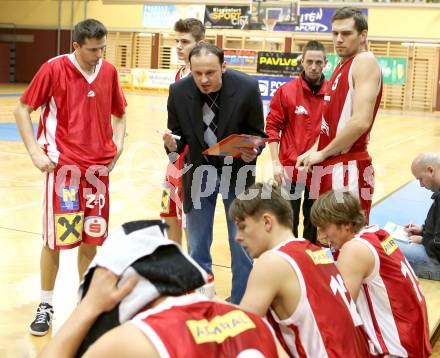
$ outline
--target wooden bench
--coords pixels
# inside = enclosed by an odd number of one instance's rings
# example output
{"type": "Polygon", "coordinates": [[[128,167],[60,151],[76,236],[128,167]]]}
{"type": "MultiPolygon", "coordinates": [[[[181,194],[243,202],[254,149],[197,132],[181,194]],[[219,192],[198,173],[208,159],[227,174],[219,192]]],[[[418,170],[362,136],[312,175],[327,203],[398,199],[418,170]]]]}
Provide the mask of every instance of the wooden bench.
{"type": "Polygon", "coordinates": [[[429,328],[431,340],[433,347],[437,340],[440,336],[440,281],[437,281],[420,279],[421,288],[426,300],[427,306],[429,324],[429,328]]]}

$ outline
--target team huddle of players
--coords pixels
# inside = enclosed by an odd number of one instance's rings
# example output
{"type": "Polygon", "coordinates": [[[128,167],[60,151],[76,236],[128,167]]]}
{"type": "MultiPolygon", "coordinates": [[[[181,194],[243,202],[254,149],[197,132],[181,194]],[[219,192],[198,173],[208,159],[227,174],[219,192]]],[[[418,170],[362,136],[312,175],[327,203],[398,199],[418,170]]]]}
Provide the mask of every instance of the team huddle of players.
{"type": "MultiPolygon", "coordinates": [[[[230,209],[230,218],[236,222],[238,230],[236,239],[253,258],[259,258],[254,263],[240,307],[268,319],[279,341],[291,357],[363,357],[372,356],[427,357],[431,354],[426,306],[416,275],[389,234],[375,226],[364,228],[371,204],[372,179],[361,175],[358,183],[359,191],[368,189],[368,195],[359,195],[360,201],[351,194],[336,192],[334,188],[342,188],[354,173],[349,171],[347,179],[336,174],[326,177],[320,188],[321,193],[329,192],[318,199],[312,209],[312,221],[340,253],[337,268],[329,251],[292,236],[292,210],[289,203],[283,199],[277,189],[258,184],[248,190],[258,189],[260,194],[254,200],[236,198],[230,209]],[[261,199],[265,190],[271,193],[268,200],[261,199]],[[340,214],[346,215],[341,222],[340,214]]],[[[372,55],[366,53],[359,56],[346,56],[350,59],[338,67],[327,86],[331,91],[324,100],[324,112],[328,122],[321,133],[318,150],[326,147],[347,122],[351,115],[344,107],[348,99],[353,97],[352,71],[356,71],[353,61],[357,58],[357,68],[370,68],[369,75],[372,89],[362,88],[366,92],[371,91],[373,100],[365,110],[368,123],[347,152],[339,157],[339,165],[356,166],[361,174],[372,164],[366,148],[370,130],[380,102],[381,88],[380,72],[372,55]]],[[[325,162],[326,158],[315,159],[308,152],[297,160],[307,166],[325,162]]],[[[338,21],[334,30],[340,33],[348,32],[346,23],[338,21]]],[[[167,218],[182,215],[177,207],[162,215],[167,218]]],[[[192,37],[189,33],[177,33],[179,46],[182,37],[192,37]]],[[[179,70],[179,75],[189,68],[189,62],[179,70]]],[[[334,160],[334,153],[328,151],[327,156],[334,160]]],[[[193,45],[200,40],[192,38],[193,45]]],[[[362,76],[358,75],[357,80],[362,81],[362,76]]],[[[176,204],[169,200],[171,207],[176,204]]],[[[335,164],[327,160],[327,165],[335,164]]]]}
{"type": "MultiPolygon", "coordinates": [[[[287,357],[427,357],[431,354],[425,301],[417,279],[408,263],[388,233],[374,226],[364,227],[365,219],[359,201],[350,193],[329,192],[318,199],[312,209],[312,220],[327,236],[332,245],[340,251],[337,266],[330,250],[293,236],[290,204],[284,199],[281,187],[257,183],[235,199],[229,213],[238,225],[237,241],[256,259],[240,306],[210,300],[197,292],[175,297],[163,293],[154,298],[133,318],[116,328],[108,323],[106,330],[99,331],[99,325],[104,326],[116,315],[122,316],[125,304],[134,305],[132,298],[114,308],[137,284],[131,279],[123,279],[118,285],[118,276],[100,267],[95,272],[87,293],[69,319],[42,352],[41,357],[57,356],[61,351],[66,356],[73,356],[89,330],[95,334],[96,330],[102,335],[88,347],[85,357],[115,356],[146,357],[287,357]],[[248,199],[250,190],[254,192],[253,199],[248,199]]],[[[181,279],[195,280],[200,268],[189,275],[165,260],[159,271],[173,281],[179,274],[181,279]]],[[[119,263],[128,257],[133,260],[133,252],[128,239],[118,258],[111,255],[113,261],[119,263]]],[[[140,291],[143,298],[149,291],[140,280],[140,291]]],[[[131,222],[123,225],[125,233],[130,233],[131,222]]],[[[149,235],[140,229],[137,235],[149,235]]],[[[207,282],[206,272],[203,281],[207,282]]]]}
{"type": "MultiPolygon", "coordinates": [[[[369,134],[380,100],[382,87],[380,70],[372,54],[357,49],[353,54],[343,52],[351,50],[340,45],[338,54],[346,60],[339,65],[329,82],[323,110],[326,118],[315,146],[297,157],[296,164],[310,169],[320,162],[333,168],[319,188],[320,196],[311,207],[310,220],[333,249],[293,236],[292,207],[279,185],[255,183],[236,197],[229,208],[229,217],[237,226],[236,240],[255,261],[240,306],[212,301],[197,293],[174,297],[162,291],[137,314],[118,327],[108,329],[84,352],[87,357],[117,356],[182,357],[369,357],[373,356],[406,357],[428,357],[431,353],[426,306],[416,275],[389,234],[375,226],[366,226],[373,188],[370,178],[357,178],[358,195],[340,190],[353,178],[337,171],[344,165],[363,173],[372,163],[366,149],[369,134]],[[350,105],[366,113],[366,119],[351,116],[350,105]]],[[[122,150],[125,127],[125,99],[120,89],[114,69],[100,59],[104,46],[105,33],[76,42],[76,53],[52,60],[44,65],[22,98],[16,113],[17,122],[34,164],[47,175],[44,241],[52,251],[41,254],[58,258],[58,249],[75,247],[82,241],[95,245],[104,242],[108,217],[108,173],[103,173],[104,191],[90,192],[86,200],[78,201],[77,192],[88,189],[87,173],[91,163],[105,165],[111,170],[122,150]],[[88,123],[56,120],[71,101],[78,103],[86,102],[91,109],[104,108],[108,118],[113,114],[115,121],[88,123]],[[71,173],[59,188],[57,178],[73,157],[83,157],[84,167],[79,168],[79,184],[71,173]],[[97,146],[83,153],[85,137],[76,137],[74,131],[87,134],[93,124],[101,135],[97,146]],[[30,112],[43,105],[37,145],[28,124],[30,112]],[[77,231],[79,223],[84,223],[84,236],[77,231]],[[68,90],[73,77],[79,87],[68,90]],[[60,136],[70,140],[61,143],[60,136]],[[115,141],[108,134],[115,133],[115,141]]],[[[86,295],[65,324],[45,348],[41,356],[74,356],[89,330],[118,305],[119,316],[124,312],[124,299],[137,286],[134,280],[119,281],[116,275],[104,269],[97,269],[86,295]]],[[[177,198],[182,191],[167,193],[163,199],[164,215],[170,227],[167,237],[181,243],[181,228],[184,217],[170,198],[177,198]]],[[[31,328],[33,335],[47,334],[52,318],[51,293],[46,292],[31,328]]],[[[191,33],[177,32],[178,55],[186,62],[175,77],[177,81],[190,73],[188,54],[198,41],[191,33]]],[[[333,35],[337,37],[366,36],[366,32],[357,32],[352,17],[334,21],[333,35]]],[[[131,229],[126,225],[123,232],[144,235],[142,228],[131,229]]],[[[176,143],[169,132],[164,137],[165,146],[176,143]]],[[[179,269],[171,265],[165,272],[170,277],[179,269]]],[[[213,55],[205,48],[198,57],[213,55]]],[[[173,189],[181,187],[178,181],[168,184],[173,189]]],[[[101,27],[94,19],[86,25],[101,27]]],[[[190,259],[196,270],[204,271],[190,259]]],[[[181,277],[183,283],[192,277],[181,277]]],[[[95,255],[85,252],[89,259],[95,255]]],[[[204,283],[209,282],[205,272],[204,283]]]]}
{"type": "MultiPolygon", "coordinates": [[[[339,253],[337,268],[330,252],[305,240],[295,239],[292,233],[292,214],[290,206],[275,189],[259,184],[249,189],[259,189],[260,195],[254,200],[236,198],[230,210],[230,215],[237,225],[237,240],[253,258],[259,258],[254,263],[240,307],[268,319],[277,337],[288,354],[295,357],[347,356],[352,357],[374,356],[427,357],[431,354],[426,306],[416,275],[389,234],[375,226],[366,227],[370,210],[374,178],[367,146],[372,125],[380,103],[382,88],[380,71],[374,56],[359,49],[354,55],[341,45],[338,54],[349,59],[338,66],[327,85],[326,97],[321,98],[324,115],[327,121],[318,128],[319,144],[315,152],[298,153],[297,164],[310,167],[318,163],[331,169],[331,175],[326,175],[318,187],[321,196],[312,207],[311,221],[339,253]],[[352,118],[354,80],[358,83],[358,93],[362,91],[369,97],[365,98],[358,94],[357,110],[365,113],[366,123],[360,123],[360,131],[348,146],[340,139],[335,143],[334,139],[350,121],[361,122],[362,118],[352,118]],[[339,191],[348,184],[358,192],[357,196],[339,191]],[[263,200],[260,194],[266,190],[271,199],[263,200]],[[347,173],[343,172],[343,165],[348,167],[347,173]],[[412,332],[418,332],[417,338],[412,332]],[[363,80],[368,75],[368,81],[363,80]]],[[[353,30],[354,26],[348,21],[334,21],[333,26],[337,36],[353,30]]],[[[183,217],[178,208],[165,212],[162,217],[183,217]]],[[[274,101],[268,119],[274,121],[274,101]]],[[[283,96],[281,87],[275,97],[283,96]]],[[[190,66],[186,65],[179,70],[179,74],[190,66]]],[[[280,107],[281,123],[285,116],[280,107]]],[[[171,199],[168,204],[172,207],[176,205],[171,199]]],[[[291,157],[291,145],[286,149],[291,157]]],[[[172,237],[180,242],[181,237],[172,237]]],[[[277,136],[281,129],[276,127],[277,136]]],[[[177,168],[183,163],[176,162],[177,168]]],[[[305,126],[301,122],[295,126],[305,126]]]]}

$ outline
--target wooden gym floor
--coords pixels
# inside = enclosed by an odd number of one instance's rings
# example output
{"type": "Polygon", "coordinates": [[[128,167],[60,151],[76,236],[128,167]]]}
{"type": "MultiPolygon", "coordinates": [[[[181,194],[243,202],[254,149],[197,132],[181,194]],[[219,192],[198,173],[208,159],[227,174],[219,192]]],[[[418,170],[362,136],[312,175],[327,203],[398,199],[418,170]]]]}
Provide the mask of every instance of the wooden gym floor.
{"type": "MultiPolygon", "coordinates": [[[[0,245],[1,249],[0,270],[0,357],[34,357],[42,348],[50,336],[40,338],[32,337],[28,332],[28,325],[33,318],[39,299],[39,259],[41,244],[41,212],[43,185],[43,176],[32,164],[22,143],[15,141],[0,141],[0,198],[0,245]]],[[[127,93],[128,106],[127,111],[128,126],[124,152],[111,176],[111,202],[110,229],[130,220],[158,217],[161,193],[161,186],[167,161],[163,148],[161,136],[154,130],[166,128],[166,97],[158,95],[132,94],[127,93]]],[[[374,201],[378,201],[412,179],[409,168],[412,160],[420,151],[431,151],[440,152],[440,114],[380,112],[372,132],[370,148],[376,171],[376,191],[374,201]]],[[[55,289],[54,303],[56,315],[54,331],[61,325],[75,304],[78,281],[76,270],[75,251],[62,253],[60,270],[55,289]]],[[[227,245],[227,232],[223,209],[219,203],[216,213],[214,229],[213,258],[217,295],[223,298],[229,296],[230,282],[230,263],[227,245]]],[[[24,86],[0,85],[0,123],[14,122],[12,111],[19,97],[3,95],[23,92],[24,86]]],[[[269,179],[272,171],[269,153],[267,147],[258,161],[258,179],[269,179]]],[[[437,345],[435,357],[440,357],[440,344],[437,345]]],[[[38,119],[36,113],[32,120],[38,119]]]]}

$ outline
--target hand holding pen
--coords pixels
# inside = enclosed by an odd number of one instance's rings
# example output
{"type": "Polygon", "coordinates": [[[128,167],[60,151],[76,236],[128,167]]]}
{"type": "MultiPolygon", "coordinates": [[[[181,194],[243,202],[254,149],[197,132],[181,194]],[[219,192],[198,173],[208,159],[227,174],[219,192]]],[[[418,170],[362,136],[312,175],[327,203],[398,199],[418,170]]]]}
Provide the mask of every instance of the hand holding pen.
{"type": "Polygon", "coordinates": [[[177,150],[177,145],[176,140],[180,140],[181,138],[180,136],[173,134],[170,130],[166,129],[168,130],[156,130],[157,133],[161,134],[165,145],[170,152],[173,152],[177,150]]]}
{"type": "Polygon", "coordinates": [[[421,235],[422,233],[422,226],[420,225],[410,223],[406,225],[405,224],[404,228],[408,236],[417,235],[421,235]]]}

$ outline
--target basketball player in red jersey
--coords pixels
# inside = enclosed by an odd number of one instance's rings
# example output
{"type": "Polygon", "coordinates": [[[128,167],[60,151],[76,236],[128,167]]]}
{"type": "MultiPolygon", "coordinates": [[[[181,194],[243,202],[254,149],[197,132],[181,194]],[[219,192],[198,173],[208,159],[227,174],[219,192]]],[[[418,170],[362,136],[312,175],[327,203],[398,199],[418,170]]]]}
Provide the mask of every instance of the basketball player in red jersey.
{"type": "MultiPolygon", "coordinates": [[[[165,357],[176,358],[199,357],[252,357],[283,358],[288,357],[266,322],[256,315],[245,311],[231,304],[210,301],[205,297],[197,293],[178,297],[162,296],[149,303],[145,310],[126,323],[110,330],[99,338],[85,353],[83,357],[91,358],[96,357],[145,357],[154,358],[165,357]]],[[[96,268],[87,294],[65,323],[40,354],[39,358],[52,357],[74,357],[82,341],[101,313],[110,311],[127,295],[131,292],[136,284],[135,280],[131,279],[117,286],[118,277],[104,268],[96,268]]]]}
{"type": "Polygon", "coordinates": [[[109,212],[108,176],[122,152],[126,127],[125,112],[126,102],[118,81],[118,75],[115,67],[102,59],[105,50],[107,30],[98,20],[88,19],[76,24],[73,34],[74,53],[58,56],[43,64],[21,98],[14,113],[20,133],[34,165],[46,175],[43,220],[43,245],[40,262],[41,282],[41,300],[36,317],[30,327],[30,332],[41,337],[47,333],[51,324],[53,312],[52,301],[54,287],[59,265],[59,250],[79,246],[78,257],[78,270],[81,277],[96,253],[96,246],[102,244],[107,236],[109,212]],[[37,141],[34,137],[30,113],[40,107],[41,111],[37,141]]]}
{"type": "Polygon", "coordinates": [[[374,172],[371,160],[367,150],[370,132],[380,103],[382,92],[382,77],[379,63],[373,54],[365,50],[367,42],[368,24],[364,14],[359,10],[348,7],[344,7],[335,11],[332,17],[332,32],[335,49],[341,60],[330,79],[324,99],[323,115],[320,136],[316,145],[310,150],[298,157],[296,167],[306,167],[312,171],[311,193],[315,199],[321,194],[333,189],[338,190],[344,189],[351,192],[359,198],[368,223],[374,187],[374,172]]]}
{"type": "MultiPolygon", "coordinates": [[[[165,221],[169,227],[167,234],[169,239],[181,244],[182,240],[182,227],[185,227],[184,214],[182,208],[182,183],[181,174],[187,149],[185,149],[176,160],[173,158],[169,158],[175,162],[168,164],[161,204],[161,211],[160,215],[165,221]]],[[[185,63],[179,69],[176,74],[175,79],[177,81],[189,75],[191,71],[189,61],[189,54],[196,45],[205,38],[205,29],[203,23],[199,20],[192,17],[187,19],[181,19],[176,22],[174,26],[176,47],[178,58],[185,63]]]]}
{"type": "Polygon", "coordinates": [[[412,357],[425,358],[431,354],[426,304],[417,278],[410,265],[390,235],[376,226],[364,227],[365,219],[359,201],[351,193],[331,191],[321,196],[312,206],[311,219],[320,232],[331,245],[340,250],[337,265],[351,295],[356,301],[358,311],[362,318],[366,332],[380,355],[388,355],[394,357],[412,357]]]}
{"type": "Polygon", "coordinates": [[[369,357],[369,350],[366,337],[361,328],[362,324],[353,302],[335,265],[331,254],[307,240],[294,238],[292,231],[292,209],[288,201],[283,198],[281,190],[270,185],[257,183],[235,199],[230,209],[230,217],[236,222],[238,229],[236,239],[255,260],[240,307],[263,317],[267,316],[284,348],[294,357],[369,357]]]}

